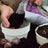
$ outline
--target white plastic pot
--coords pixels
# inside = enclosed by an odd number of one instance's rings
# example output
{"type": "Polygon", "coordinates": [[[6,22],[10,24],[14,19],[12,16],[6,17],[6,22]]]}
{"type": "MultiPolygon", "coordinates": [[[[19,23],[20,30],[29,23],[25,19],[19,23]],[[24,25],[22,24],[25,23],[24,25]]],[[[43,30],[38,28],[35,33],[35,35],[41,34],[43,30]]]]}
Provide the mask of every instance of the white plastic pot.
{"type": "Polygon", "coordinates": [[[1,23],[1,28],[3,33],[5,37],[8,41],[13,42],[11,41],[15,38],[19,38],[20,39],[24,37],[25,38],[27,38],[28,33],[30,30],[30,23],[26,21],[25,20],[23,24],[20,28],[16,29],[11,29],[5,28],[1,23]]]}
{"type": "Polygon", "coordinates": [[[44,23],[46,24],[39,25],[35,30],[36,37],[37,43],[41,45],[47,42],[48,42],[48,39],[39,35],[37,32],[38,28],[44,26],[44,25],[48,25],[48,23],[44,23]]]}

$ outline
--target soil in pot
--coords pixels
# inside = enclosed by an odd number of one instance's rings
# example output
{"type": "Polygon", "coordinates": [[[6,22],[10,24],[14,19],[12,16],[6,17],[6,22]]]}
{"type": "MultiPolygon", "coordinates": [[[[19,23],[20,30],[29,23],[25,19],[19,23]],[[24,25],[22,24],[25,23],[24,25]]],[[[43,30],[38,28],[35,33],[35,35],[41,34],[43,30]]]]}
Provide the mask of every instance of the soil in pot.
{"type": "Polygon", "coordinates": [[[45,44],[40,46],[40,48],[48,48],[48,43],[45,44]]]}
{"type": "Polygon", "coordinates": [[[23,24],[25,13],[23,14],[13,13],[8,20],[10,23],[10,27],[9,28],[13,27],[18,28],[23,24]]]}
{"type": "Polygon", "coordinates": [[[46,37],[44,38],[48,38],[48,25],[44,25],[46,26],[39,27],[37,31],[37,33],[41,36],[46,37]]]}

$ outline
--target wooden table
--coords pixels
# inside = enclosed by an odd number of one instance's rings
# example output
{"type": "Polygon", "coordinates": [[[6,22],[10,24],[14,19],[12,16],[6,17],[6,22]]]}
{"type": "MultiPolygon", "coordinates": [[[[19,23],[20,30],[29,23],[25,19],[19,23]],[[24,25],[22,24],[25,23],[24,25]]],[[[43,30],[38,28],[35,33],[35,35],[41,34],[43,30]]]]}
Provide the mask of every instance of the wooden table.
{"type": "MultiPolygon", "coordinates": [[[[38,25],[31,24],[31,28],[29,34],[28,33],[28,37],[32,42],[32,46],[33,44],[32,48],[38,48],[39,46],[36,41],[35,29],[37,26],[38,25]]],[[[1,31],[1,28],[0,31],[0,41],[3,37],[4,39],[4,36],[1,31]]]]}

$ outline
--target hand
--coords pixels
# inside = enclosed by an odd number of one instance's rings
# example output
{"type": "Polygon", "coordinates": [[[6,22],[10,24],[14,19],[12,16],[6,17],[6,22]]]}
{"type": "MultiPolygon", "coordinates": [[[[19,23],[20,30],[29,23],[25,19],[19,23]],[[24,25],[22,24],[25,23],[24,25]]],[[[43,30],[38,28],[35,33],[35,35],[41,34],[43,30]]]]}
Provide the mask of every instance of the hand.
{"type": "Polygon", "coordinates": [[[41,5],[41,4],[43,0],[31,0],[29,1],[31,2],[35,1],[33,2],[37,5],[41,5]]]}
{"type": "Polygon", "coordinates": [[[9,27],[10,25],[9,21],[8,20],[11,14],[14,12],[12,8],[8,6],[4,5],[2,5],[0,9],[1,13],[1,18],[2,22],[5,27],[9,27]]]}
{"type": "Polygon", "coordinates": [[[41,4],[43,0],[36,0],[34,3],[37,5],[41,5],[41,4]]]}

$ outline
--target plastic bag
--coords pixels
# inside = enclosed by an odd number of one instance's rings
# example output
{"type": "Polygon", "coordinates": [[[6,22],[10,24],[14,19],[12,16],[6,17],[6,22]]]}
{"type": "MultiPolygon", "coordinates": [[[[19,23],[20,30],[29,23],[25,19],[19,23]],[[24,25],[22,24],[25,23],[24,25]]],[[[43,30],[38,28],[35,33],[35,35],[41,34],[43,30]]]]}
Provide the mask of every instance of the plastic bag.
{"type": "MultiPolygon", "coordinates": [[[[38,24],[48,23],[48,16],[47,16],[44,14],[42,12],[38,6],[35,6],[35,5],[28,2],[25,10],[25,18],[29,21],[35,24],[40,25],[38,24]]],[[[25,6],[24,5],[24,7],[25,7],[25,6]]]]}

